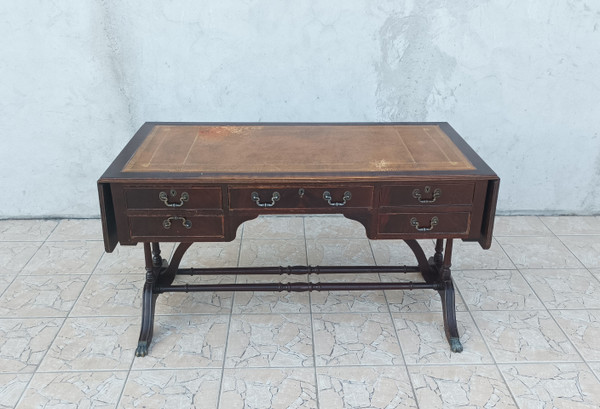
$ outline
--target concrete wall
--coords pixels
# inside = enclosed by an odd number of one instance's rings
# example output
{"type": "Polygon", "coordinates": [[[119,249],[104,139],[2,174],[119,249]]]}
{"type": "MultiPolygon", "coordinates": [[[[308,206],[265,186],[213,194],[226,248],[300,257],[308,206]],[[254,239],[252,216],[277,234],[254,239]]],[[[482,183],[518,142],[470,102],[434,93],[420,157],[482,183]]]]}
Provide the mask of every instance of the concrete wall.
{"type": "Polygon", "coordinates": [[[67,1],[22,0],[0,2],[0,132],[2,156],[0,163],[0,217],[76,216],[93,218],[99,214],[95,181],[139,126],[146,121],[449,121],[502,177],[499,209],[502,213],[600,213],[600,2],[572,0],[487,1],[401,0],[387,1],[365,0],[290,1],[276,0],[200,0],[67,1]]]}

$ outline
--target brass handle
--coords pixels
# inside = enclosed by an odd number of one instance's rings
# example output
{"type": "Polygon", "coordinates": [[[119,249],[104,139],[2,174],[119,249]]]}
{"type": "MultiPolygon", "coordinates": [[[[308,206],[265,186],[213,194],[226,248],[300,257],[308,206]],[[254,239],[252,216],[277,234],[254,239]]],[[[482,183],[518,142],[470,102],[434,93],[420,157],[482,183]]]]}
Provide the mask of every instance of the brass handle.
{"type": "Polygon", "coordinates": [[[170,217],[164,220],[162,224],[165,229],[170,229],[172,225],[171,219],[172,220],[181,220],[183,225],[186,229],[190,229],[192,226],[192,222],[183,217],[179,217],[175,216],[174,217],[170,217]]]}
{"type": "MultiPolygon", "coordinates": [[[[433,203],[437,200],[437,198],[441,196],[442,192],[440,188],[436,188],[433,192],[432,199],[424,199],[420,198],[422,197],[421,193],[419,189],[414,189],[412,193],[412,196],[417,199],[420,203],[426,204],[433,203]]],[[[431,186],[425,186],[424,190],[425,194],[429,194],[431,190],[431,186]]]]}
{"type": "Polygon", "coordinates": [[[275,205],[275,202],[279,201],[281,195],[277,192],[273,192],[270,203],[266,202],[262,203],[261,204],[259,194],[256,192],[252,192],[251,195],[251,200],[252,200],[260,207],[271,207],[275,205]]]}
{"type": "MultiPolygon", "coordinates": [[[[179,203],[169,203],[168,200],[168,195],[166,192],[162,191],[159,194],[159,198],[166,206],[171,207],[179,207],[183,206],[184,202],[188,201],[189,199],[189,195],[187,192],[183,192],[181,195],[179,203]]],[[[170,191],[171,196],[174,196],[178,193],[174,190],[170,191]]]]}
{"type": "Polygon", "coordinates": [[[419,227],[419,223],[416,217],[411,218],[410,220],[410,224],[415,227],[417,231],[423,232],[432,231],[435,225],[436,226],[439,222],[439,220],[437,216],[435,216],[431,218],[429,227],[419,227]]]}
{"type": "Polygon", "coordinates": [[[330,192],[328,191],[324,191],[323,195],[323,199],[327,201],[327,203],[331,206],[344,206],[352,197],[351,192],[348,191],[344,192],[343,199],[342,197],[343,202],[332,202],[332,197],[330,192]]]}

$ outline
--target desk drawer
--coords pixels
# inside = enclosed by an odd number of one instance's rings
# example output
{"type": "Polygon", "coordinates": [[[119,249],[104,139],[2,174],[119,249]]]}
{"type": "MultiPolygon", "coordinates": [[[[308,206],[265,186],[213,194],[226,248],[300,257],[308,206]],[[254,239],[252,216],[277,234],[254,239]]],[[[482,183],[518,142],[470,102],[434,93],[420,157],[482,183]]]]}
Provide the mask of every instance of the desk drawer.
{"type": "Polygon", "coordinates": [[[440,234],[458,234],[463,235],[468,233],[470,224],[470,213],[466,212],[460,212],[456,213],[408,213],[386,214],[380,214],[378,226],[379,233],[386,234],[421,234],[424,236],[440,234]]]}
{"type": "Polygon", "coordinates": [[[403,206],[407,205],[414,206],[457,205],[470,205],[473,201],[475,182],[459,183],[451,183],[447,182],[439,183],[431,181],[420,183],[383,186],[381,190],[381,198],[380,205],[386,207],[403,206]]]}
{"type": "Polygon", "coordinates": [[[188,238],[220,238],[224,236],[224,224],[223,217],[215,215],[205,216],[130,216],[128,219],[131,239],[144,239],[175,238],[179,241],[184,241],[188,238]]]}
{"type": "Polygon", "coordinates": [[[123,190],[127,209],[130,209],[217,209],[222,209],[221,190],[219,187],[192,187],[184,185],[178,185],[177,186],[125,187],[123,190]]]}
{"type": "Polygon", "coordinates": [[[273,187],[245,188],[230,188],[229,193],[230,209],[274,209],[283,208],[287,209],[296,208],[304,209],[317,208],[321,209],[358,208],[372,208],[373,187],[369,186],[303,187],[273,187]]]}

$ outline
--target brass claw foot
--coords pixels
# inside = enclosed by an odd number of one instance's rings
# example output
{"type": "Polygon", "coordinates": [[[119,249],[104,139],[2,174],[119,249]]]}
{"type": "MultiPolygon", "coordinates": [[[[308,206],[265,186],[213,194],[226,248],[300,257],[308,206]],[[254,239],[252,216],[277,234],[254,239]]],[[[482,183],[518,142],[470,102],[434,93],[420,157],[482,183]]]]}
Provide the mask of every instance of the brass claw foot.
{"type": "Polygon", "coordinates": [[[452,352],[459,353],[463,351],[463,346],[459,338],[452,337],[454,338],[450,338],[449,343],[450,341],[450,345],[452,352]]]}
{"type": "Polygon", "coordinates": [[[145,341],[140,341],[138,344],[138,346],[135,353],[136,357],[145,357],[148,353],[148,343],[145,341]]]}

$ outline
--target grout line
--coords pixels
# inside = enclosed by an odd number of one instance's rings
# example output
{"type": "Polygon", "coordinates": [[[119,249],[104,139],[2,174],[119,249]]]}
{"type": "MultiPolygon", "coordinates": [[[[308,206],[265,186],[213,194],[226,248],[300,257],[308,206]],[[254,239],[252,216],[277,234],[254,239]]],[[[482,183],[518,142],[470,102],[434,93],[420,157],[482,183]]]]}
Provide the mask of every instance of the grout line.
{"type": "MultiPolygon", "coordinates": [[[[40,359],[33,372],[31,377],[28,382],[18,400],[16,406],[20,404],[34,377],[38,371],[40,366],[64,325],[68,316],[67,313],[67,317],[61,318],[62,322],[59,327],[55,335],[52,340],[48,345],[48,347],[40,359]]],[[[60,223],[59,220],[52,230],[44,240],[25,265],[24,265],[15,278],[22,273],[23,269],[30,263],[33,258],[39,251],[44,245],[52,234],[57,228],[60,223]]],[[[97,262],[98,263],[101,257],[100,256],[97,262]]]]}
{"type": "MultiPolygon", "coordinates": [[[[313,317],[312,298],[312,293],[310,290],[308,293],[308,302],[309,310],[308,312],[310,321],[311,333],[311,337],[313,360],[313,369],[315,388],[315,401],[318,409],[320,407],[319,390],[319,386],[316,361],[315,336],[314,321],[313,317]]],[[[309,265],[308,250],[307,245],[305,215],[302,219],[303,223],[304,243],[306,265],[309,265]]],[[[306,277],[307,282],[310,282],[310,274],[307,274],[306,277]]]]}
{"type": "MultiPolygon", "coordinates": [[[[231,307],[228,320],[227,329],[223,354],[223,360],[221,369],[221,373],[217,398],[217,409],[221,406],[221,398],[223,389],[224,375],[228,350],[228,344],[229,336],[231,332],[231,325],[233,314],[234,309],[236,292],[232,291],[231,303],[231,307]]],[[[245,226],[243,223],[240,227],[240,236],[238,252],[236,266],[240,267],[241,254],[242,246],[244,242],[244,234],[245,226]]],[[[238,284],[238,279],[239,275],[236,275],[234,282],[238,284]]]]}
{"type": "MultiPolygon", "coordinates": [[[[397,343],[399,347],[402,360],[407,377],[408,378],[413,396],[413,399],[416,405],[417,409],[420,408],[416,392],[414,385],[413,380],[409,371],[406,359],[400,340],[397,327],[388,301],[386,289],[382,291],[386,305],[388,314],[391,320],[392,325],[395,335],[397,343]]],[[[369,247],[371,251],[375,265],[377,265],[373,248],[370,239],[369,242],[369,247]]],[[[381,274],[378,273],[379,279],[381,283],[381,274]]],[[[393,367],[398,367],[398,365],[393,365],[393,367]]],[[[398,291],[407,291],[405,290],[395,290],[398,291]]]]}
{"type": "MultiPolygon", "coordinates": [[[[466,313],[468,313],[473,323],[476,330],[479,334],[492,360],[494,366],[499,374],[514,402],[518,406],[518,402],[498,363],[487,340],[474,317],[472,312],[469,307],[467,302],[464,302],[466,313]]],[[[465,300],[459,287],[453,278],[453,281],[455,290],[459,295],[463,301],[465,300]]],[[[491,312],[500,312],[503,310],[491,310],[491,312]]]]}

